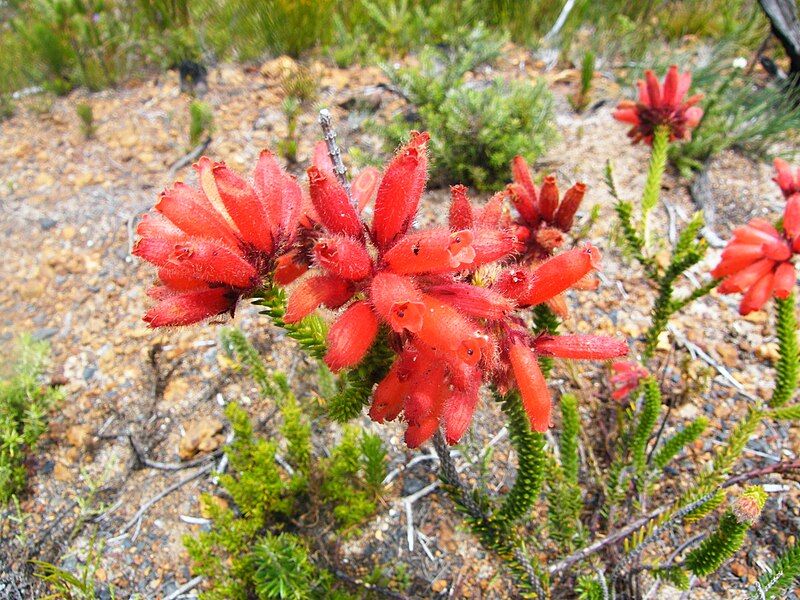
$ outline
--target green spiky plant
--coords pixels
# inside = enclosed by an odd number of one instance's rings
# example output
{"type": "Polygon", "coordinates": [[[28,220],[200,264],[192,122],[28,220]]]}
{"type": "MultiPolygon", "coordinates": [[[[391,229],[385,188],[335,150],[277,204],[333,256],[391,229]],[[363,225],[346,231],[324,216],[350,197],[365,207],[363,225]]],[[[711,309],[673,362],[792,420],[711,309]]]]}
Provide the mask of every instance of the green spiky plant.
{"type": "Polygon", "coordinates": [[[189,114],[190,118],[189,129],[189,144],[190,148],[194,148],[209,138],[213,132],[213,109],[207,103],[197,100],[193,100],[189,106],[189,114]]]}
{"type": "Polygon", "coordinates": [[[246,369],[264,398],[275,403],[282,418],[280,441],[274,437],[269,441],[257,435],[246,411],[232,402],[225,410],[233,432],[233,441],[224,449],[229,461],[229,472],[218,474],[219,481],[232,506],[209,494],[202,496],[203,505],[213,524],[210,530],[185,538],[185,544],[194,563],[195,572],[207,578],[211,585],[201,596],[208,599],[225,598],[303,598],[316,596],[347,598],[347,589],[313,551],[318,522],[305,522],[310,515],[323,515],[343,533],[351,533],[374,513],[386,474],[385,453],[380,437],[348,427],[341,441],[331,449],[330,458],[320,458],[313,452],[311,429],[304,411],[290,390],[284,375],[278,372],[269,372],[254,347],[238,329],[224,329],[221,335],[221,346],[240,368],[246,369]]]}

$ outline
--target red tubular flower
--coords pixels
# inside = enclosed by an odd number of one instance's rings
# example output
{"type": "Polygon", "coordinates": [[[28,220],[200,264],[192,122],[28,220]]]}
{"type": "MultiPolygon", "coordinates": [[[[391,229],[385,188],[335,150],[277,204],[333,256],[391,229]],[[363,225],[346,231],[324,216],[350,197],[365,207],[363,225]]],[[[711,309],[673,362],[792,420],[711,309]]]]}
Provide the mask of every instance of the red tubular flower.
{"type": "Polygon", "coordinates": [[[628,351],[628,347],[626,343],[618,338],[607,336],[585,335],[562,335],[556,336],[544,335],[534,340],[534,348],[537,353],[547,356],[572,359],[606,359],[615,358],[626,355],[628,351]]]}
{"type": "Polygon", "coordinates": [[[325,361],[333,371],[352,366],[360,362],[371,345],[378,332],[378,319],[368,304],[362,301],[352,304],[339,318],[331,328],[328,335],[328,348],[325,361]]]}
{"type": "Polygon", "coordinates": [[[613,115],[618,120],[632,125],[628,135],[635,144],[642,140],[651,145],[656,128],[661,126],[668,127],[670,141],[691,139],[691,130],[698,125],[703,115],[703,110],[695,105],[703,98],[700,94],[684,99],[691,85],[692,73],[678,73],[677,65],[669,68],[662,87],[653,72],[649,70],[645,72],[645,80],[638,81],[639,97],[638,102],[622,101],[613,115]]]}
{"type": "MultiPolygon", "coordinates": [[[[379,325],[384,323],[396,338],[396,348],[408,343],[441,354],[439,360],[451,360],[473,365],[481,359],[484,342],[470,312],[459,308],[459,301],[477,311],[497,313],[509,307],[509,302],[494,292],[470,293],[471,286],[459,287],[453,278],[461,270],[503,258],[513,251],[513,240],[481,230],[477,251],[473,246],[475,235],[472,229],[454,231],[444,228],[410,231],[427,175],[427,134],[413,133],[409,143],[399,151],[386,169],[378,186],[372,226],[362,222],[359,212],[347,203],[344,189],[333,176],[324,153],[317,150],[316,165],[310,169],[310,197],[319,221],[312,247],[316,265],[326,274],[304,281],[291,293],[285,319],[290,322],[303,317],[320,305],[338,304],[347,308],[331,328],[329,343],[336,344],[336,350],[325,358],[332,370],[354,365],[376,337],[379,325]],[[428,294],[428,290],[448,285],[452,287],[439,289],[440,295],[428,294]],[[351,314],[351,302],[359,305],[357,312],[351,314]],[[366,310],[372,311],[372,318],[366,319],[366,310]],[[353,342],[355,349],[344,348],[353,342]]],[[[375,414],[383,418],[387,412],[376,409],[375,414]]]]}
{"type": "Polygon", "coordinates": [[[430,136],[426,133],[411,132],[411,141],[399,151],[387,168],[378,188],[373,225],[373,234],[376,243],[381,250],[386,250],[409,229],[417,210],[427,177],[427,143],[430,136]]]}
{"type": "Polygon", "coordinates": [[[332,233],[338,233],[358,238],[363,235],[362,225],[356,210],[350,203],[346,191],[333,174],[321,170],[315,166],[311,166],[308,170],[310,193],[313,205],[323,225],[332,233]]]}
{"type": "Polygon", "coordinates": [[[776,157],[774,164],[777,173],[774,179],[787,199],[796,194],[800,193],[800,167],[793,167],[784,160],[776,157]]]}
{"type": "Polygon", "coordinates": [[[288,301],[284,321],[288,323],[294,323],[308,315],[322,305],[332,309],[338,308],[347,302],[353,294],[352,283],[332,275],[317,275],[301,281],[291,294],[288,301]]]}
{"type": "Polygon", "coordinates": [[[509,355],[512,371],[518,387],[524,408],[528,416],[533,431],[544,433],[549,428],[551,419],[552,397],[540,368],[536,357],[530,348],[520,343],[515,343],[510,348],[509,355]]]}
{"type": "Polygon", "coordinates": [[[225,312],[232,312],[238,300],[249,295],[267,280],[294,238],[301,201],[301,191],[296,182],[279,167],[271,154],[265,151],[256,165],[253,186],[221,163],[202,157],[195,166],[199,178],[200,190],[179,182],[162,193],[152,212],[144,215],[137,228],[138,238],[133,253],[159,267],[159,278],[162,284],[149,293],[158,302],[143,318],[152,327],[192,324],[225,312]]]}
{"type": "Polygon", "coordinates": [[[575,248],[549,259],[533,271],[531,282],[527,290],[520,295],[519,300],[520,305],[533,306],[546,301],[573,286],[590,272],[598,267],[600,259],[600,251],[589,243],[582,248],[575,248]]]}
{"type": "Polygon", "coordinates": [[[775,180],[787,197],[781,232],[764,219],[753,219],[747,225],[734,229],[732,238],[722,253],[720,263],[710,272],[713,277],[724,278],[718,289],[721,294],[744,293],[739,308],[740,314],[745,315],[756,310],[760,310],[771,296],[783,299],[787,298],[796,284],[796,271],[792,261],[794,254],[800,253],[800,194],[794,192],[795,179],[788,165],[782,161],[776,161],[777,175],[775,180]]]}
{"type": "Polygon", "coordinates": [[[619,402],[623,402],[628,397],[631,392],[637,388],[641,380],[649,375],[648,371],[636,362],[619,361],[612,364],[612,368],[615,373],[610,379],[611,383],[617,388],[612,392],[612,398],[619,402]]]}

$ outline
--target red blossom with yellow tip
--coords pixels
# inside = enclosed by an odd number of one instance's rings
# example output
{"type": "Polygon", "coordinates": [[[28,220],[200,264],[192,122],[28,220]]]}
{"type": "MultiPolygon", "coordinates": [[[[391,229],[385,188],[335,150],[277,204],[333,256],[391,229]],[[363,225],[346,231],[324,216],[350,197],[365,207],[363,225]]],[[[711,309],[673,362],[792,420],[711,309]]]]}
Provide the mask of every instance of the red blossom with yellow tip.
{"type": "Polygon", "coordinates": [[[695,105],[703,98],[702,93],[686,97],[691,85],[692,76],[690,72],[679,73],[676,65],[669,67],[662,86],[652,70],[645,71],[645,79],[637,82],[639,97],[637,102],[626,100],[620,103],[613,116],[617,119],[632,126],[628,134],[634,143],[641,141],[651,145],[657,128],[662,127],[668,128],[670,141],[690,139],[692,129],[698,126],[703,116],[703,110],[695,105]]]}

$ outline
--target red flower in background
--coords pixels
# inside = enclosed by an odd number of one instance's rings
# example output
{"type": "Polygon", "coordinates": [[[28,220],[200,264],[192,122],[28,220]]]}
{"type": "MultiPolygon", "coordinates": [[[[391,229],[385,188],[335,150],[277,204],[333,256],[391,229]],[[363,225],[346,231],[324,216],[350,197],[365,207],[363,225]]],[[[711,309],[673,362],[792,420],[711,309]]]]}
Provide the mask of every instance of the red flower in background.
{"type": "Polygon", "coordinates": [[[141,238],[135,244],[133,253],[157,266],[160,285],[151,288],[147,293],[158,302],[143,318],[152,327],[192,324],[222,313],[233,311],[239,298],[247,296],[263,284],[275,267],[277,257],[287,249],[293,241],[302,202],[302,192],[296,181],[282,170],[271,153],[265,150],[260,156],[250,184],[223,164],[202,157],[195,166],[199,179],[200,189],[178,182],[162,193],[153,211],[145,215],[136,229],[141,238]]]}
{"type": "Polygon", "coordinates": [[[669,127],[670,141],[691,139],[691,130],[698,125],[703,115],[703,110],[695,105],[702,99],[701,93],[684,99],[691,85],[691,72],[678,74],[677,66],[673,65],[669,69],[662,85],[651,70],[645,71],[645,81],[638,80],[639,98],[638,102],[625,100],[619,104],[613,116],[618,120],[632,125],[628,135],[636,143],[642,140],[651,145],[656,128],[663,126],[669,127]]]}
{"type": "Polygon", "coordinates": [[[723,294],[744,293],[739,309],[740,314],[745,315],[753,311],[760,310],[771,296],[784,299],[790,295],[796,283],[796,270],[792,261],[795,254],[800,253],[800,194],[792,191],[797,182],[786,163],[775,161],[779,173],[775,179],[787,197],[782,224],[782,231],[778,231],[773,225],[762,219],[753,219],[746,225],[734,230],[733,237],[722,252],[720,263],[710,272],[713,277],[724,279],[717,290],[723,294]]]}
{"type": "Polygon", "coordinates": [[[637,363],[626,361],[620,361],[612,363],[612,368],[615,373],[609,380],[615,387],[611,397],[618,402],[622,402],[626,400],[632,391],[638,387],[641,380],[649,375],[648,370],[637,363]]]}
{"type": "Polygon", "coordinates": [[[796,194],[800,193],[800,167],[793,167],[780,158],[775,158],[774,165],[777,173],[774,179],[787,199],[796,194]]]}

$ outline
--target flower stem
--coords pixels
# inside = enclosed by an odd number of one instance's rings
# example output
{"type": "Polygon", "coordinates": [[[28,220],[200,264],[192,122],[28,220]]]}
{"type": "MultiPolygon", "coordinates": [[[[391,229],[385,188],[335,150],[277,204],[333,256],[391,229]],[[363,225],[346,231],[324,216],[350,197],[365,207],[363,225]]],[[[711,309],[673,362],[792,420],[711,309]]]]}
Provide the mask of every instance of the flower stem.
{"type": "Polygon", "coordinates": [[[355,205],[349,181],[347,175],[347,170],[343,162],[340,148],[336,141],[337,134],[332,125],[332,118],[329,109],[322,109],[319,113],[319,118],[318,120],[324,135],[324,139],[333,165],[333,169],[339,181],[344,188],[346,192],[351,204],[355,205]]]}
{"type": "Polygon", "coordinates": [[[793,292],[785,299],[776,299],[776,331],[779,343],[779,357],[776,367],[776,380],[774,392],[769,402],[771,408],[781,407],[790,401],[794,396],[798,381],[798,360],[797,321],[795,311],[795,296],[793,292]]]}
{"type": "Polygon", "coordinates": [[[652,145],[651,157],[641,203],[642,214],[641,226],[645,249],[649,249],[651,245],[651,235],[648,220],[649,214],[655,207],[659,198],[662,180],[666,165],[668,154],[669,137],[670,133],[669,128],[664,126],[660,126],[655,129],[652,145]]]}

